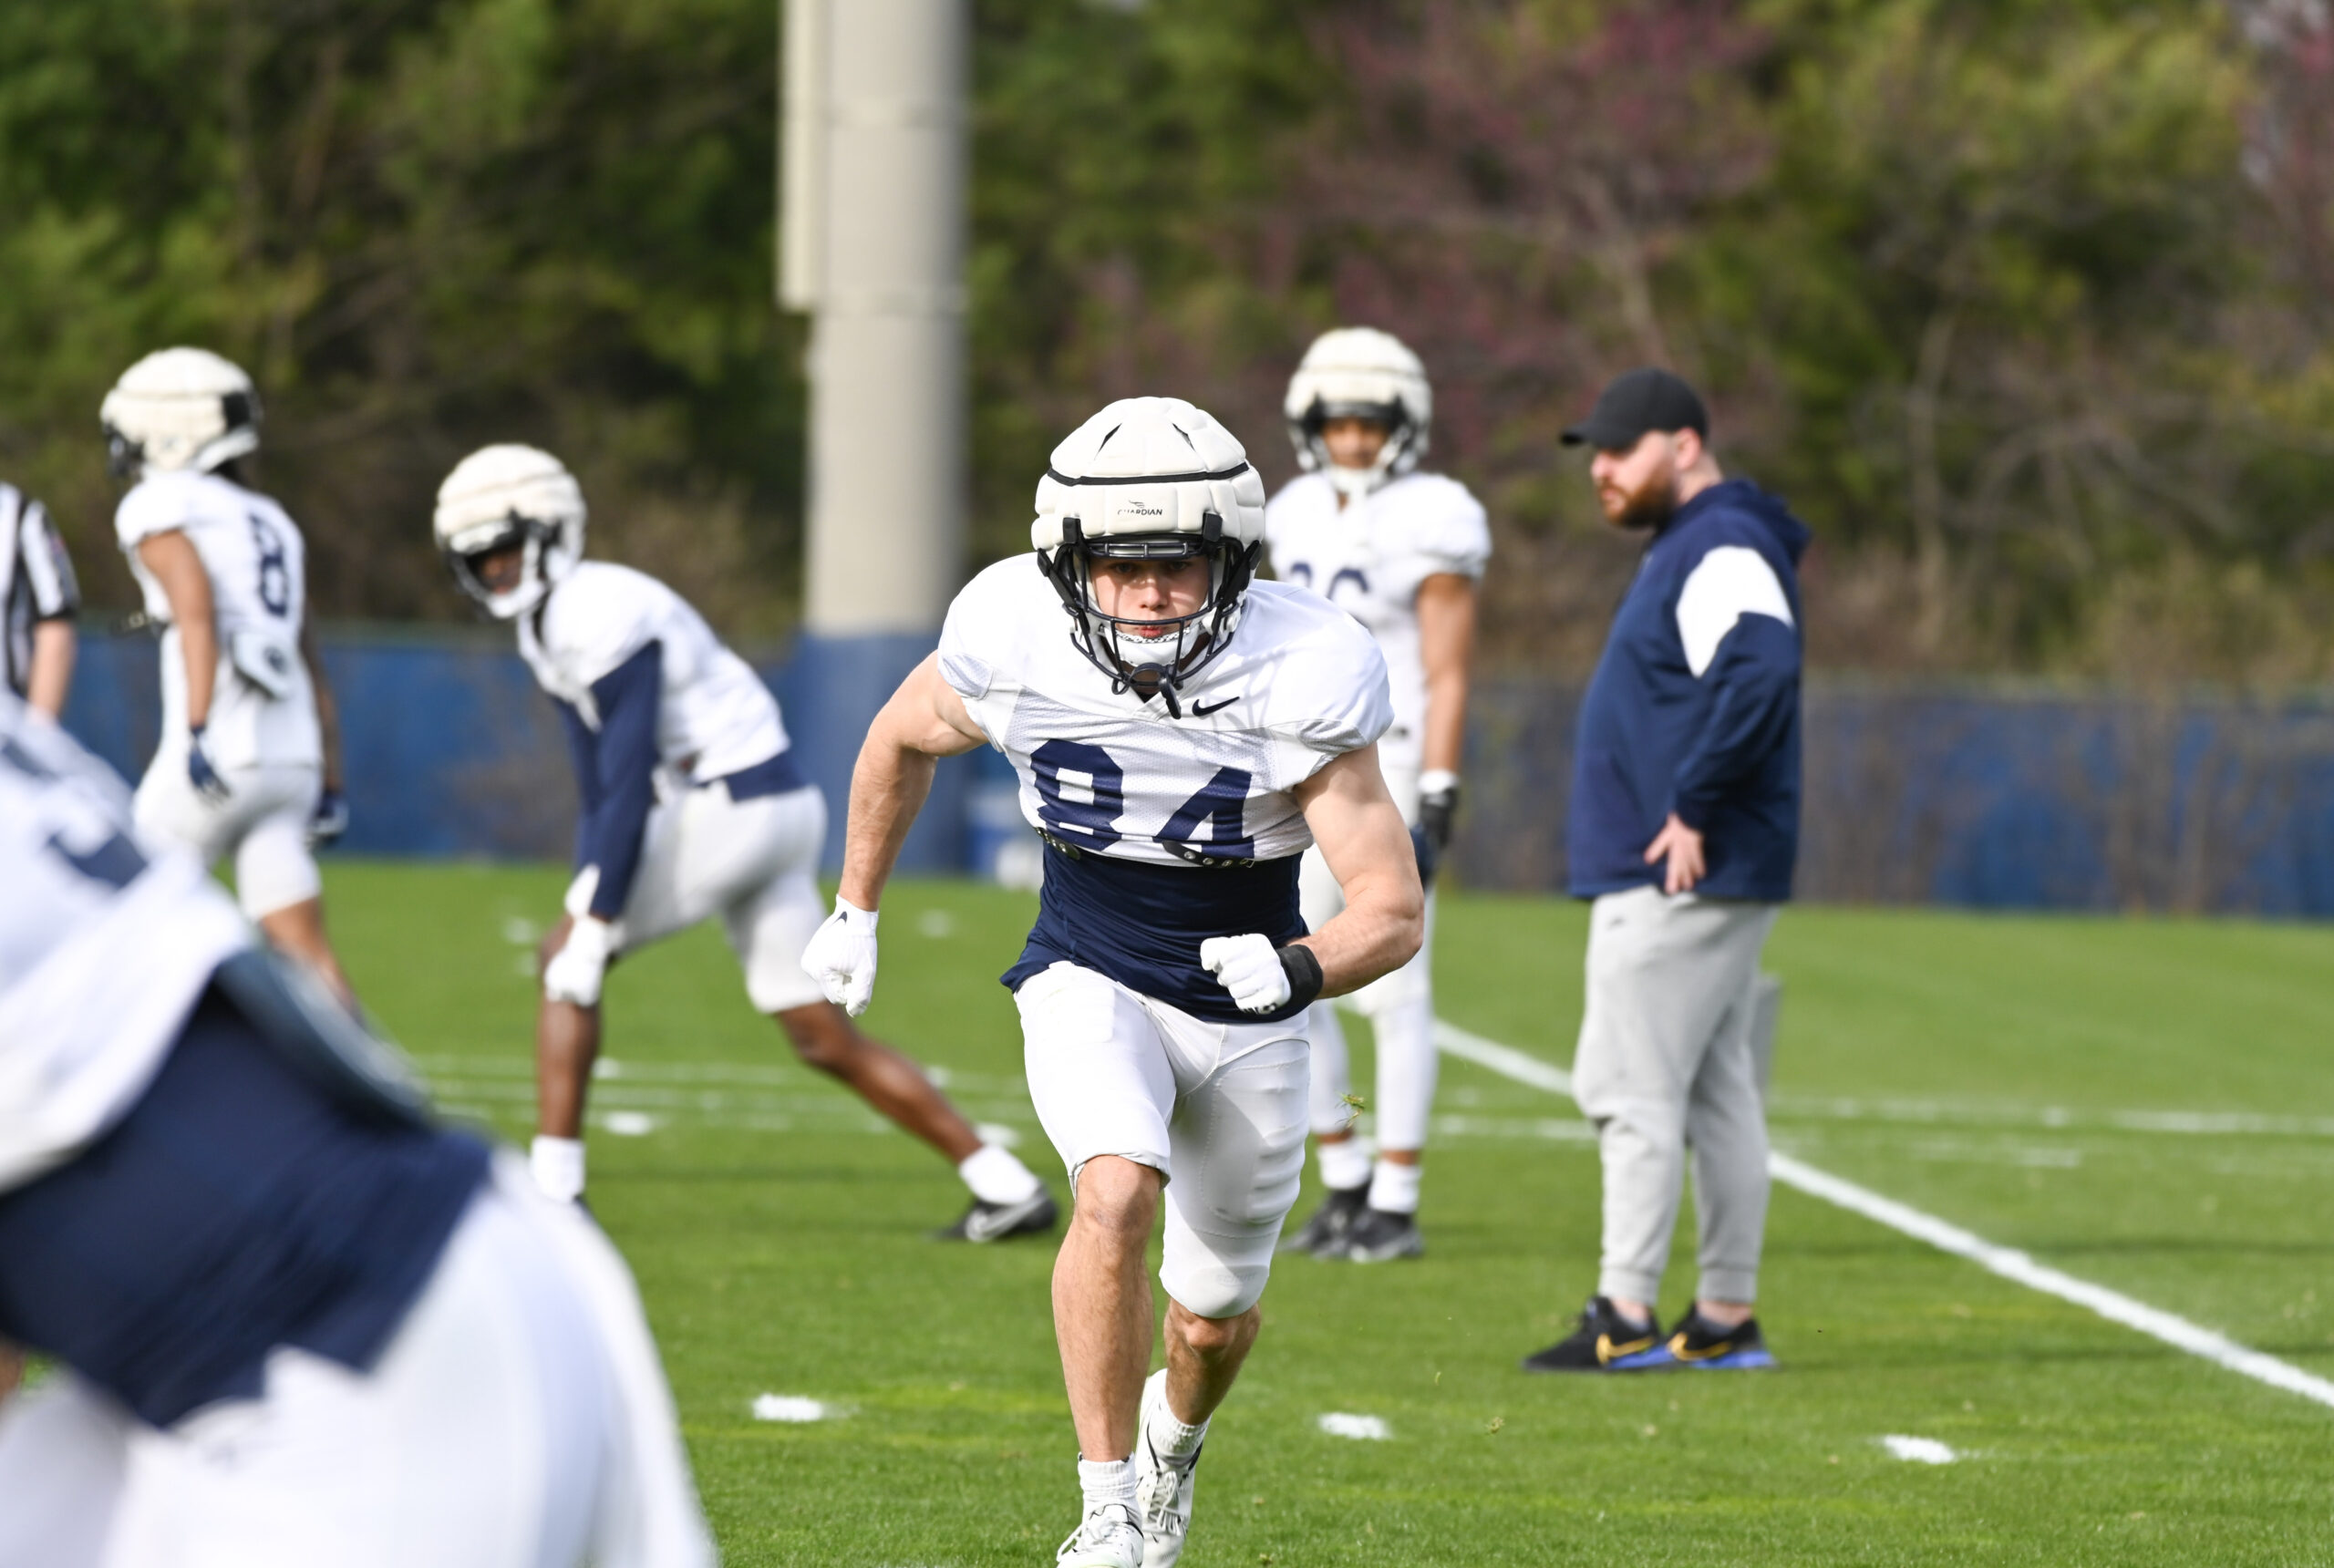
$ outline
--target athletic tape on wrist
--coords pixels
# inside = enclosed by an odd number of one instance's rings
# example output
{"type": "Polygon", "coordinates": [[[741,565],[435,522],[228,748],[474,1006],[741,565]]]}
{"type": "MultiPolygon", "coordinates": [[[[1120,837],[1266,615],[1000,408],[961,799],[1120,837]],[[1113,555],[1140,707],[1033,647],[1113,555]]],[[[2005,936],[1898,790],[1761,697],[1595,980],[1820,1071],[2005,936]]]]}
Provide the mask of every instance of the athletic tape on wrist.
{"type": "Polygon", "coordinates": [[[1323,971],[1317,956],[1311,948],[1296,944],[1291,944],[1275,950],[1291,988],[1291,1005],[1296,1008],[1308,1006],[1319,997],[1324,983],[1323,971]]]}

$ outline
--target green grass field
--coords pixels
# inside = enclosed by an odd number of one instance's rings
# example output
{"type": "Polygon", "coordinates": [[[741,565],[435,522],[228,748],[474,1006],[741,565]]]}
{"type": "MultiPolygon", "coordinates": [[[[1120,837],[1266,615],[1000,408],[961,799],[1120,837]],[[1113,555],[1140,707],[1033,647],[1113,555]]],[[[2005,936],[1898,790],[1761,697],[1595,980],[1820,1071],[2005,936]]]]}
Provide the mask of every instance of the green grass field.
{"type": "MultiPolygon", "coordinates": [[[[1285,1568],[1320,1563],[2323,1563],[2334,1560],[2334,1410],[2235,1375],[1780,1186],[1772,1208],[1761,1318],[1785,1367],[1772,1375],[1566,1379],[1523,1376],[1515,1360],[1561,1334],[1595,1280],[1596,1155],[1568,1101],[1448,1059],[1423,1212],[1429,1257],[1368,1270],[1285,1258],[1265,1299],[1265,1335],[1212,1435],[1189,1554],[1191,1568],[1285,1568]],[[1935,1438],[1963,1456],[1941,1468],[1891,1458],[1884,1434],[1935,1438]],[[1377,1415],[1390,1441],[1326,1436],[1323,1412],[1377,1415]]],[[[703,928],[622,966],[608,986],[610,1076],[598,1088],[592,1151],[594,1207],[637,1272],[681,1407],[702,1490],[729,1564],[1046,1564],[1077,1513],[1072,1441],[1049,1329],[1048,1243],[946,1249],[924,1238],[963,1203],[953,1172],[793,1060],[771,1024],[752,1013],[718,933],[703,928]],[[765,1391],[813,1398],[844,1412],[815,1425],[756,1421],[751,1401],[765,1391]]],[[[2334,1374],[2334,934],[2323,927],[1793,910],[1768,952],[1787,986],[1775,1087],[1777,1145],[1818,1166],[2325,1376],[2334,1374]]],[[[530,1125],[531,926],[555,911],[555,871],[336,864],[327,898],[359,990],[457,1108],[516,1138],[530,1125]]],[[[1060,1182],[1021,1085],[1016,1015],[994,977],[1017,952],[1033,902],[966,883],[903,884],[887,900],[883,977],[866,1024],[935,1068],[969,1114],[1020,1132],[1019,1152],[1060,1182]]],[[[1444,903],[1438,952],[1439,1012],[1456,1024],[1562,1065],[1578,1022],[1584,913],[1566,903],[1464,896],[1444,903]]],[[[1677,1312],[1692,1288],[1689,1217],[1664,1306],[1677,1312]]]]}

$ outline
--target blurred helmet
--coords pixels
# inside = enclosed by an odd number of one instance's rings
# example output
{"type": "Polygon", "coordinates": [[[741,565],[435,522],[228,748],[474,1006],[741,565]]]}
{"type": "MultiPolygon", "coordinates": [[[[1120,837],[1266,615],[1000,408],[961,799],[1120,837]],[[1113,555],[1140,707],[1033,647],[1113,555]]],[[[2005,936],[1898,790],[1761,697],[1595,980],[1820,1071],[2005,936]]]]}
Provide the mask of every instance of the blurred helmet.
{"type": "Polygon", "coordinates": [[[101,404],[100,417],[108,448],[108,468],[117,477],[134,480],[174,469],[207,472],[259,447],[260,406],[249,375],[226,358],[201,348],[175,347],[150,354],[124,372],[101,404]]]}
{"type": "Polygon", "coordinates": [[[1171,715],[1181,717],[1177,690],[1228,645],[1263,548],[1265,492],[1241,443],[1208,413],[1180,398],[1148,397],[1113,401],[1058,446],[1037,490],[1032,538],[1041,567],[1073,620],[1072,643],[1112,681],[1112,690],[1162,696],[1171,715]],[[1091,592],[1095,562],[1114,560],[1193,561],[1209,562],[1210,585],[1204,603],[1190,614],[1156,621],[1104,614],[1091,592]]]}
{"type": "Polygon", "coordinates": [[[1308,349],[1290,382],[1283,407],[1290,436],[1302,468],[1324,473],[1341,493],[1354,500],[1365,496],[1391,480],[1412,471],[1428,449],[1432,395],[1421,360],[1392,335],[1369,327],[1347,327],[1326,332],[1308,349]],[[1340,418],[1357,418],[1380,422],[1389,436],[1372,466],[1365,469],[1344,468],[1333,462],[1322,435],[1327,421],[1340,418]]]}
{"type": "Polygon", "coordinates": [[[578,482],[555,457],[528,445],[499,444],[480,449],[460,462],[439,488],[433,522],[436,543],[460,587],[497,619],[511,620],[534,608],[582,561],[587,510],[578,482]],[[489,588],[476,569],[481,557],[516,546],[523,549],[522,571],[515,584],[499,593],[489,588]]]}

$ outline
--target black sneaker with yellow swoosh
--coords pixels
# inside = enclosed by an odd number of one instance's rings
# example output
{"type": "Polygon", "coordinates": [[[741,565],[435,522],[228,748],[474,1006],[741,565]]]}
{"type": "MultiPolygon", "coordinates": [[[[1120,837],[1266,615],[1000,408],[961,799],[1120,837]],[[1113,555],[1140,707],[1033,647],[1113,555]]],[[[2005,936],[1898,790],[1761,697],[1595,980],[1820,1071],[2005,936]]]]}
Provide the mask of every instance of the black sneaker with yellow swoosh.
{"type": "Polygon", "coordinates": [[[1778,1363],[1766,1346],[1755,1316],[1731,1327],[1709,1322],[1696,1310],[1676,1326],[1666,1346],[1669,1355],[1679,1367],[1699,1370],[1750,1370],[1774,1367],[1778,1363]]]}
{"type": "Polygon", "coordinates": [[[1523,1369],[1534,1372],[1629,1372],[1665,1369],[1676,1365],[1664,1341],[1657,1320],[1636,1321],[1622,1315],[1606,1296],[1591,1296],[1573,1335],[1522,1361],[1523,1369]]]}

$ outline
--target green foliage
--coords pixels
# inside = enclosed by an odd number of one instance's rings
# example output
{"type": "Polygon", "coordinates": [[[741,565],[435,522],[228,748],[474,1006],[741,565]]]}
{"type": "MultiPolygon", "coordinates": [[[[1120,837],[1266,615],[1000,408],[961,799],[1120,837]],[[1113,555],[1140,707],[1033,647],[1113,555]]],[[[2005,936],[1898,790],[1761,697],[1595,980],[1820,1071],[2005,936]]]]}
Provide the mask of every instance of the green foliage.
{"type": "MultiPolygon", "coordinates": [[[[0,12],[0,462],[65,519],[88,567],[111,555],[94,411],[106,386],[136,355],[170,341],[200,341],[241,359],[259,378],[269,418],[263,477],[310,525],[318,602],[331,614],[444,615],[457,610],[425,541],[435,481],[466,449],[491,439],[535,439],[570,458],[594,498],[594,524],[619,552],[648,556],[734,622],[774,624],[770,593],[792,570],[800,480],[799,330],[769,306],[776,30],[770,6],[727,0],[415,0],[395,5],[268,0],[176,0],[165,5],[77,0],[0,12]]],[[[120,597],[121,578],[90,570],[96,587],[120,597]]]]}
{"type": "MultiPolygon", "coordinates": [[[[1490,500],[1503,565],[1487,596],[1490,655],[1565,666],[1590,658],[1634,552],[1597,521],[1580,468],[1552,439],[1612,372],[1649,359],[1675,363],[1710,392],[1725,459],[1789,494],[1819,531],[1809,631],[1824,663],[2323,678],[2334,670],[2334,29],[2306,6],[1998,0],[975,0],[971,480],[976,562],[1020,548],[1033,480],[1054,440],[1108,397],[1173,390],[1225,417],[1271,479],[1292,471],[1275,407],[1291,362],[1319,328],[1368,319],[1414,341],[1438,381],[1435,458],[1490,500]]],[[[767,0],[60,0],[0,11],[0,466],[64,518],[99,600],[124,603],[92,416],[105,386],[137,354],[173,340],[209,343],[253,366],[270,409],[265,480],[314,526],[317,603],[330,614],[459,614],[420,535],[435,480],[469,447],[500,438],[550,444],[582,469],[602,547],[670,575],[734,631],[789,624],[800,550],[803,325],[771,305],[777,5],[767,0]]]]}

